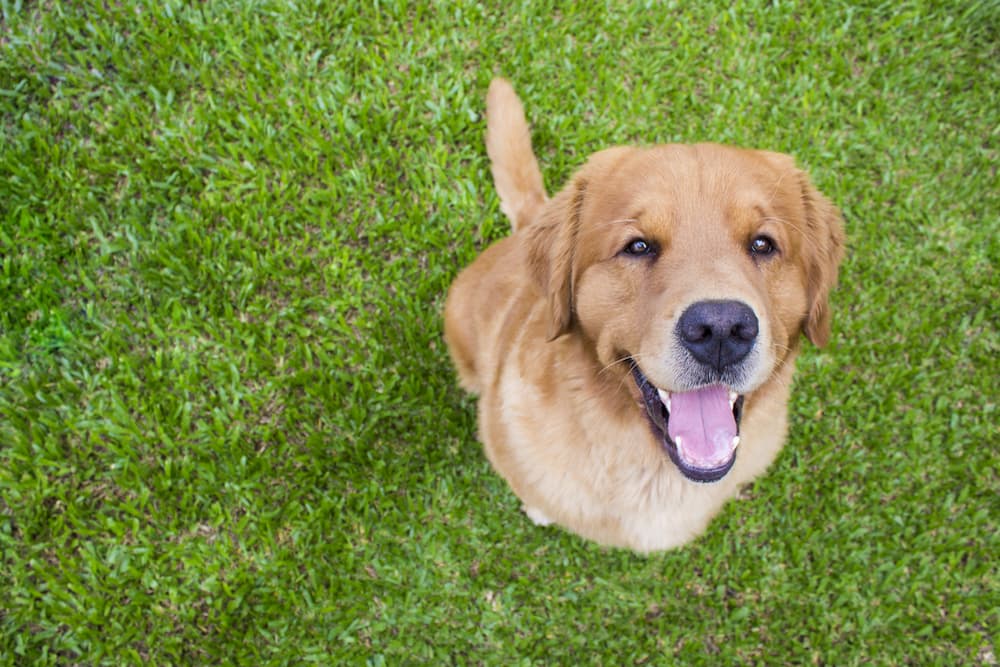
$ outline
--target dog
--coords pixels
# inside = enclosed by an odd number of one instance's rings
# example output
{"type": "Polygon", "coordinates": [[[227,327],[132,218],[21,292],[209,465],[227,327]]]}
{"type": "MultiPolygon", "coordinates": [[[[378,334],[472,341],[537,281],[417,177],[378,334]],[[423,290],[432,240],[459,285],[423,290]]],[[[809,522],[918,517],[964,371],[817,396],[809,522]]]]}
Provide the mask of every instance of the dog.
{"type": "Polygon", "coordinates": [[[508,80],[496,78],[487,94],[487,149],[502,211],[511,222],[512,234],[490,246],[452,282],[445,306],[445,338],[462,387],[478,396],[478,434],[490,462],[523,503],[524,512],[538,525],[557,524],[590,540],[643,553],[679,547],[701,534],[725,501],[770,466],[786,438],[789,393],[802,334],[818,347],[827,344],[832,320],[828,300],[845,247],[841,213],[784,154],[705,143],[610,148],[593,154],[552,199],[547,196],[521,103],[508,80]]]}

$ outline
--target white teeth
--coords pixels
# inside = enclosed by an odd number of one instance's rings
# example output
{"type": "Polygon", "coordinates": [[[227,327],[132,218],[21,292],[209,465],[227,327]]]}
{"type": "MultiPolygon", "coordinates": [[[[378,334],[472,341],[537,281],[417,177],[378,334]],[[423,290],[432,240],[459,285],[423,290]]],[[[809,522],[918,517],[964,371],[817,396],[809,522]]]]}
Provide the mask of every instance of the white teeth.
{"type": "Polygon", "coordinates": [[[670,394],[666,391],[658,388],[658,394],[661,400],[669,413],[671,407],[670,394]]]}
{"type": "Polygon", "coordinates": [[[733,391],[729,391],[729,401],[730,407],[732,410],[738,397],[737,393],[733,391]]]}
{"type": "Polygon", "coordinates": [[[737,435],[732,438],[731,445],[730,445],[732,450],[735,450],[738,446],[740,442],[740,436],[737,435]]]}
{"type": "Polygon", "coordinates": [[[674,445],[677,449],[677,455],[684,459],[684,440],[681,436],[677,436],[674,440],[674,445]]]}

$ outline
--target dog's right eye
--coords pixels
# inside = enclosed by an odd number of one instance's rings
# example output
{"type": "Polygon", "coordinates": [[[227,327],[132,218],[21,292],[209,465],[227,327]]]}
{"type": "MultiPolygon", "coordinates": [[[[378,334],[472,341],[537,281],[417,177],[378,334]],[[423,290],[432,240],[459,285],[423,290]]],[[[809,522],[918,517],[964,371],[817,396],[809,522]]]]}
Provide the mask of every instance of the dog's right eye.
{"type": "Polygon", "coordinates": [[[651,243],[640,238],[631,240],[625,247],[623,250],[626,254],[634,256],[642,256],[651,254],[654,252],[654,248],[651,243]]]}

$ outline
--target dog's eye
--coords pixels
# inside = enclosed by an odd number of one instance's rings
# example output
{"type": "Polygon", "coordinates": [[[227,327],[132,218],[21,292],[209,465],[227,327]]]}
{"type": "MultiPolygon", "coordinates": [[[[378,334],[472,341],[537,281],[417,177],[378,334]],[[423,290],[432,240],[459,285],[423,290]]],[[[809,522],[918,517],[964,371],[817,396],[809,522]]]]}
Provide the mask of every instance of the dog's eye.
{"type": "Polygon", "coordinates": [[[641,256],[651,254],[654,250],[652,244],[640,238],[641,239],[633,239],[625,246],[624,251],[627,254],[635,256],[641,256]]]}
{"type": "Polygon", "coordinates": [[[777,248],[773,240],[767,236],[762,235],[756,237],[751,240],[749,249],[752,254],[759,257],[764,257],[769,256],[776,252],[777,248]]]}

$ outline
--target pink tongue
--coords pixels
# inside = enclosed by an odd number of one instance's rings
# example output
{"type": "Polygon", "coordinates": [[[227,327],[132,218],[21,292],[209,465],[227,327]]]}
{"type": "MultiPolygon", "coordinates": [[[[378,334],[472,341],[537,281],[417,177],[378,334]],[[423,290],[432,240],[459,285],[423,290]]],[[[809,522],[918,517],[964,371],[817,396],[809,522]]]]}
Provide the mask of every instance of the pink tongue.
{"type": "Polygon", "coordinates": [[[678,453],[685,463],[696,468],[709,469],[717,467],[730,461],[733,451],[732,441],[738,433],[726,386],[714,385],[692,391],[670,394],[668,435],[675,444],[679,444],[678,453]]]}

